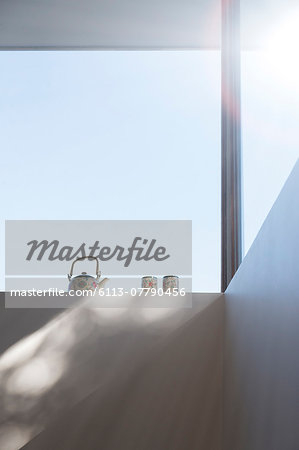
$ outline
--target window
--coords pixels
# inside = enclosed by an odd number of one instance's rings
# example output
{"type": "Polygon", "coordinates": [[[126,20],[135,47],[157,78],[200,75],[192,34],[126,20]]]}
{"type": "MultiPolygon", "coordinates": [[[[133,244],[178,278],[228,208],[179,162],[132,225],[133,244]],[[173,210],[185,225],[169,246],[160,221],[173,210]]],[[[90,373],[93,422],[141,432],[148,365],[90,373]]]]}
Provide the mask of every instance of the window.
{"type": "Polygon", "coordinates": [[[299,35],[297,26],[299,17],[298,10],[293,11],[278,4],[274,6],[268,5],[268,10],[255,8],[255,13],[264,17],[263,26],[258,25],[254,28],[251,14],[251,21],[247,20],[243,10],[243,32],[248,41],[251,36],[251,41],[259,45],[259,49],[248,50],[242,52],[242,128],[243,150],[244,198],[244,226],[245,252],[247,252],[268,213],[280,192],[299,155],[299,136],[298,131],[299,109],[299,67],[296,56],[299,35]]]}
{"type": "Polygon", "coordinates": [[[211,292],[220,290],[220,79],[220,51],[200,51],[181,51],[29,52],[1,52],[1,144],[4,154],[2,182],[8,194],[3,198],[2,219],[193,219],[193,291],[211,292]]]}

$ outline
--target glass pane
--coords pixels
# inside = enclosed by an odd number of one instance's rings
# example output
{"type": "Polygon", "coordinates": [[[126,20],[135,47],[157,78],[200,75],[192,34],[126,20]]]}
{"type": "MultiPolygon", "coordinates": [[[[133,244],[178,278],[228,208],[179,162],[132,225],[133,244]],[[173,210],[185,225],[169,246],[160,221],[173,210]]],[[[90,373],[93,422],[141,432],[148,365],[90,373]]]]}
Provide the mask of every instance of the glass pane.
{"type": "MultiPolygon", "coordinates": [[[[299,135],[298,131],[299,109],[299,66],[297,60],[299,33],[297,24],[299,16],[297,11],[292,9],[289,4],[288,8],[281,8],[279,17],[277,7],[273,13],[274,22],[269,20],[264,22],[263,32],[258,43],[260,48],[250,51],[242,51],[242,111],[243,145],[244,199],[244,224],[245,252],[247,252],[268,213],[282,188],[299,155],[299,135]]],[[[243,22],[247,20],[243,15],[243,22]]]]}
{"type": "Polygon", "coordinates": [[[193,291],[219,291],[220,265],[220,55],[218,51],[107,52],[1,52],[1,148],[5,149],[2,162],[3,168],[2,183],[5,188],[2,204],[2,219],[193,219],[193,291]]]}

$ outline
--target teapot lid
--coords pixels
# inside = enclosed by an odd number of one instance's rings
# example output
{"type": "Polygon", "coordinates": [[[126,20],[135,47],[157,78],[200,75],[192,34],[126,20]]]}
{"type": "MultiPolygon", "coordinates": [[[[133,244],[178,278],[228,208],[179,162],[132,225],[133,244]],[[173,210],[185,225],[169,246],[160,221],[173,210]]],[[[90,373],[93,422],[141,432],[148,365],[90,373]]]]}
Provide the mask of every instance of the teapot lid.
{"type": "Polygon", "coordinates": [[[92,278],[96,279],[96,278],[90,275],[85,272],[80,273],[82,274],[77,275],[74,277],[72,278],[81,278],[82,276],[86,278],[92,278]]]}

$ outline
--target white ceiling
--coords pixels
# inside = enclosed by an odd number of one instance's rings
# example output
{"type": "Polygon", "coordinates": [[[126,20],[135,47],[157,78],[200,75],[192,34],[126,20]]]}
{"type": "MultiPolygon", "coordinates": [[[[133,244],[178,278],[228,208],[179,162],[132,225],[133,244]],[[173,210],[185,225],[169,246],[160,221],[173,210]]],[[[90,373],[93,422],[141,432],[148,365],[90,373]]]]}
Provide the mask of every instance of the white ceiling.
{"type": "MultiPolygon", "coordinates": [[[[147,49],[164,48],[169,49],[220,48],[221,0],[150,0],[146,2],[139,0],[0,0],[0,48],[5,49],[55,48],[68,49],[92,48],[109,49],[147,49]]],[[[241,0],[242,14],[242,42],[244,47],[253,47],[259,44],[267,25],[273,24],[282,13],[298,4],[298,0],[241,0]]]]}
{"type": "Polygon", "coordinates": [[[214,47],[220,44],[220,0],[150,0],[146,2],[139,0],[0,0],[0,46],[5,47],[70,47],[131,48],[181,48],[214,47]]]}

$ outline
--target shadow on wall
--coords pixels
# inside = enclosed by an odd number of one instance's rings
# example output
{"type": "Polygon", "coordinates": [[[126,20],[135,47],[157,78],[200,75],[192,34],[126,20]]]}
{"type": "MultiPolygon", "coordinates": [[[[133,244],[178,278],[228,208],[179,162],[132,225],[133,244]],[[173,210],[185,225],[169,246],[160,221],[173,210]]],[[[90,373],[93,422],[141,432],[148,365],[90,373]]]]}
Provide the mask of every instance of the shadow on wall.
{"type": "Polygon", "coordinates": [[[1,291],[0,296],[0,357],[4,351],[24,337],[38,330],[56,316],[61,313],[62,309],[5,309],[5,293],[1,291]]]}
{"type": "MultiPolygon", "coordinates": [[[[201,308],[184,310],[164,309],[136,309],[133,304],[131,309],[90,309],[86,306],[78,307],[64,312],[46,325],[10,348],[0,358],[0,400],[1,404],[0,429],[0,448],[7,450],[14,450],[25,444],[61,412],[65,411],[97,389],[99,401],[112,386],[126,382],[143,362],[147,360],[151,351],[162,335],[169,334],[180,325],[189,320],[201,308]]],[[[201,303],[201,307],[206,306],[211,302],[211,298],[206,295],[206,301],[201,303]]],[[[35,317],[36,311],[24,311],[25,315],[35,317]]]]}
{"type": "MultiPolygon", "coordinates": [[[[201,449],[220,450],[222,445],[222,382],[223,306],[222,297],[214,302],[164,339],[160,343],[129,376],[122,376],[117,372],[106,391],[100,387],[91,395],[59,417],[43,432],[23,448],[27,450],[83,450],[93,450],[97,448],[108,450],[163,450],[167,449],[182,450],[196,450],[201,449]]],[[[128,360],[126,364],[133,363],[128,360]]]]}

